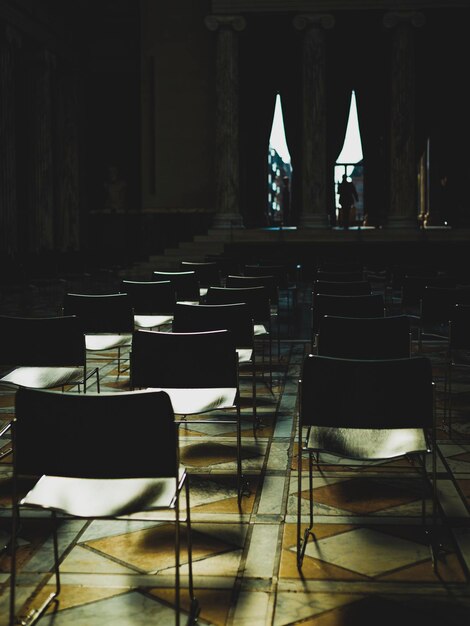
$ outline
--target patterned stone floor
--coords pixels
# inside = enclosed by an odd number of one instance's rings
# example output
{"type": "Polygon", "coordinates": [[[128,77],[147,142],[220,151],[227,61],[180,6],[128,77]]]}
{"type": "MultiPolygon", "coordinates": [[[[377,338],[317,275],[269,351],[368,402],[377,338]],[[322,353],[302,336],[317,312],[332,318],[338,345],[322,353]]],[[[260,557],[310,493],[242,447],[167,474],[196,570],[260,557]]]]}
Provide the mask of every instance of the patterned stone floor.
{"type": "MultiPolygon", "coordinates": [[[[442,423],[442,370],[438,345],[426,344],[425,349],[433,361],[436,380],[439,424],[438,489],[441,513],[438,531],[441,550],[437,570],[433,571],[430,553],[420,521],[420,484],[411,465],[405,460],[363,467],[352,463],[333,464],[333,458],[314,479],[316,542],[309,542],[301,575],[296,566],[297,459],[296,454],[297,383],[303,357],[309,345],[306,324],[309,305],[307,292],[300,295],[294,334],[281,340],[281,358],[274,361],[274,389],[269,389],[266,377],[258,376],[258,405],[263,425],[254,437],[249,400],[250,378],[242,377],[243,415],[243,469],[249,480],[250,492],[238,508],[235,475],[235,433],[232,425],[196,424],[182,431],[181,455],[190,475],[196,593],[202,607],[198,624],[248,626],[366,626],[426,623],[430,626],[461,626],[470,622],[470,393],[464,377],[455,385],[456,409],[452,437],[442,423]]],[[[48,626],[118,626],[169,625],[174,621],[172,528],[169,524],[152,522],[63,520],[59,530],[62,580],[60,603],[40,621],[48,626]]],[[[52,555],[48,517],[32,513],[23,518],[19,543],[18,611],[26,615],[50,590],[52,555]]],[[[104,389],[118,393],[128,387],[128,374],[118,374],[115,353],[90,355],[90,361],[100,365],[104,389]]],[[[0,544],[7,543],[10,523],[9,492],[10,457],[0,463],[0,544]]],[[[0,560],[0,626],[7,624],[9,588],[9,559],[4,550],[0,560]]],[[[0,417],[3,423],[14,413],[14,393],[5,389],[0,390],[0,417]]],[[[302,519],[307,521],[307,483],[302,483],[302,519]]],[[[37,315],[44,309],[33,296],[26,303],[37,315]]],[[[183,622],[187,611],[187,595],[183,593],[183,622]]],[[[187,566],[182,565],[183,584],[187,584],[187,566]]]]}

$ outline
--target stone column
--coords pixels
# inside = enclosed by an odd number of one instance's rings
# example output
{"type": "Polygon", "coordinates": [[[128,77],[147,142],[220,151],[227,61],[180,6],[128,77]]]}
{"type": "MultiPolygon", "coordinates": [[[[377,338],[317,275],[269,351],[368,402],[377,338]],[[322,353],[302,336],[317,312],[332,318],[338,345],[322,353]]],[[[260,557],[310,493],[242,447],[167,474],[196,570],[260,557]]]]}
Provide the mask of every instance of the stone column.
{"type": "Polygon", "coordinates": [[[79,196],[79,141],[77,79],[78,71],[73,66],[67,65],[58,71],[56,112],[57,160],[56,168],[57,172],[57,203],[55,217],[55,232],[56,238],[55,249],[59,251],[75,251],[80,249],[79,196]]]}
{"type": "Polygon", "coordinates": [[[302,204],[299,225],[306,228],[328,228],[326,184],[327,180],[326,117],[326,35],[325,30],[334,27],[334,16],[326,14],[306,14],[296,16],[293,21],[295,29],[304,30],[302,58],[302,108],[303,112],[302,151],[302,204]]]}
{"type": "Polygon", "coordinates": [[[16,54],[21,43],[19,34],[8,25],[0,24],[0,31],[0,179],[0,255],[5,256],[14,256],[18,250],[17,193],[16,145],[16,96],[15,92],[16,54]]]}
{"type": "Polygon", "coordinates": [[[418,227],[418,215],[417,182],[418,166],[416,162],[415,143],[415,56],[413,27],[421,27],[424,23],[424,15],[416,12],[392,12],[385,15],[383,21],[386,27],[393,28],[391,54],[391,133],[390,144],[391,148],[390,161],[390,211],[386,225],[393,228],[408,227],[418,227]]]}
{"type": "Polygon", "coordinates": [[[37,252],[50,251],[54,249],[54,181],[53,158],[52,117],[52,76],[55,65],[55,56],[47,50],[38,50],[33,55],[31,68],[29,113],[31,121],[29,188],[28,217],[29,225],[29,252],[37,252]]]}
{"type": "Polygon", "coordinates": [[[236,32],[241,31],[246,27],[246,20],[241,16],[210,15],[205,18],[205,23],[208,29],[217,32],[216,57],[216,140],[215,163],[216,212],[212,227],[219,228],[243,227],[239,203],[239,125],[238,98],[239,94],[238,73],[238,40],[236,32]]]}

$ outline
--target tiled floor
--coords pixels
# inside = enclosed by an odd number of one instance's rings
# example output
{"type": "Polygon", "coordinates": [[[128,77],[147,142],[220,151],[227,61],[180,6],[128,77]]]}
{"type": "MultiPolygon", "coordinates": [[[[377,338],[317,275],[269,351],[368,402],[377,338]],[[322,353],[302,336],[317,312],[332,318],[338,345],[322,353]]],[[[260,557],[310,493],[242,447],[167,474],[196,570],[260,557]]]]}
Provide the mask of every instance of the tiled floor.
{"type": "MultiPolygon", "coordinates": [[[[253,435],[249,400],[243,405],[243,467],[252,491],[238,508],[235,475],[235,433],[232,425],[193,425],[182,431],[182,459],[191,476],[195,588],[201,606],[200,625],[273,626],[301,625],[306,626],[405,626],[416,624],[461,626],[470,622],[470,396],[465,397],[463,383],[455,388],[459,398],[454,431],[451,439],[442,427],[439,431],[438,488],[442,517],[438,538],[442,546],[437,572],[433,571],[430,553],[420,521],[420,484],[407,460],[361,467],[354,464],[327,465],[321,475],[315,474],[315,542],[309,542],[301,576],[296,565],[296,532],[297,472],[296,451],[297,381],[309,338],[305,330],[309,304],[307,291],[300,295],[295,334],[281,341],[281,360],[275,359],[274,387],[270,391],[266,378],[258,377],[259,410],[264,427],[253,435]]],[[[171,528],[163,523],[143,522],[63,521],[60,527],[62,591],[56,611],[43,617],[41,623],[51,626],[131,626],[173,623],[173,553],[171,528]]],[[[24,613],[38,604],[48,591],[52,557],[47,518],[35,516],[25,518],[20,532],[18,606],[24,613]]],[[[0,464],[0,541],[7,541],[9,525],[8,478],[10,470],[9,459],[0,464]]],[[[119,373],[112,353],[109,361],[99,360],[104,389],[119,392],[128,386],[128,375],[119,373]]],[[[0,626],[7,624],[9,569],[8,555],[4,553],[0,561],[0,626]]],[[[46,310],[37,292],[23,301],[12,298],[3,308],[9,312],[46,310]]],[[[0,415],[4,421],[12,414],[14,397],[10,390],[0,391],[0,415]]],[[[439,425],[442,417],[442,370],[436,353],[428,352],[434,363],[438,392],[439,425]]],[[[249,398],[250,377],[242,379],[242,395],[249,398]]],[[[302,516],[307,520],[307,486],[305,482],[302,516]]],[[[183,581],[188,572],[183,565],[183,581]]]]}

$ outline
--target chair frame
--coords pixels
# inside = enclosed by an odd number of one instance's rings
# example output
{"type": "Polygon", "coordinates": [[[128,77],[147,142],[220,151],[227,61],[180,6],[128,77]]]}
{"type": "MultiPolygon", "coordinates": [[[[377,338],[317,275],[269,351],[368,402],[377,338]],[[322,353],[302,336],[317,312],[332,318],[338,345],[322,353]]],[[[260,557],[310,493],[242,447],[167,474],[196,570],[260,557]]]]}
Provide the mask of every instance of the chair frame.
{"type": "Polygon", "coordinates": [[[248,495],[247,483],[243,475],[242,458],[241,418],[238,356],[233,338],[229,330],[218,330],[198,332],[172,333],[138,330],[134,332],[131,359],[131,375],[130,384],[132,389],[157,388],[165,390],[170,395],[179,426],[194,423],[221,423],[219,419],[212,418],[192,417],[188,421],[187,416],[202,415],[213,410],[225,410],[236,409],[236,418],[232,420],[224,420],[223,424],[236,424],[237,490],[239,503],[243,495],[248,495]],[[235,390],[233,406],[219,405],[220,391],[216,398],[211,398],[210,406],[197,407],[185,412],[178,410],[178,390],[184,389],[231,389],[235,390]],[[180,356],[184,356],[184,361],[178,360],[180,356]],[[162,361],[164,354],[167,359],[162,361]]]}
{"type": "Polygon", "coordinates": [[[315,351],[319,322],[324,315],[329,315],[347,317],[385,317],[386,310],[383,295],[376,293],[364,295],[345,295],[317,294],[315,300],[312,304],[311,313],[311,351],[315,351]]]}
{"type": "MultiPolygon", "coordinates": [[[[273,385],[272,368],[272,328],[269,298],[265,286],[235,287],[216,287],[210,286],[205,299],[205,304],[222,304],[246,302],[249,306],[253,316],[255,328],[259,324],[263,325],[267,324],[267,329],[262,330],[260,335],[255,331],[255,339],[266,337],[268,338],[269,359],[269,386],[271,390],[273,385]]],[[[262,352],[262,360],[264,364],[264,349],[262,352]]]]}
{"type": "Polygon", "coordinates": [[[134,313],[134,323],[136,328],[149,328],[151,329],[164,326],[171,323],[176,302],[176,293],[174,285],[170,280],[160,281],[139,281],[122,279],[120,289],[121,293],[127,293],[130,297],[134,313]]]}
{"type": "MultiPolygon", "coordinates": [[[[304,360],[301,377],[298,382],[299,405],[297,462],[298,468],[297,503],[297,568],[301,571],[306,548],[310,535],[315,541],[313,495],[313,464],[320,471],[320,454],[330,450],[323,448],[313,448],[308,445],[310,428],[315,425],[345,432],[357,428],[374,429],[380,428],[387,429],[420,428],[428,430],[427,451],[414,451],[383,458],[375,457],[376,461],[402,457],[417,457],[417,468],[426,487],[431,483],[432,501],[432,531],[435,531],[437,515],[437,463],[435,389],[430,361],[425,357],[416,357],[401,359],[367,360],[353,359],[338,359],[310,354],[304,360]],[[393,387],[405,404],[411,394],[414,404],[421,401],[423,414],[418,422],[408,423],[395,412],[397,403],[396,396],[391,404],[383,401],[382,387],[389,391],[393,387]],[[325,369],[328,379],[332,378],[332,366],[339,365],[342,371],[341,378],[346,381],[349,375],[354,376],[354,382],[336,398],[326,398],[327,391],[322,388],[326,374],[318,376],[321,367],[325,369]],[[302,461],[304,454],[308,454],[309,509],[307,526],[302,534],[302,461]],[[399,384],[391,382],[390,371],[403,367],[399,384]],[[373,388],[371,394],[367,387],[370,379],[367,374],[371,374],[382,389],[373,388]],[[426,452],[431,454],[432,463],[430,480],[427,473],[425,459],[426,452]],[[333,419],[332,412],[339,411],[338,419],[333,419]],[[357,389],[358,381],[362,381],[359,393],[357,389]],[[358,410],[363,411],[366,417],[360,416],[358,410]],[[317,405],[319,417],[315,422],[317,405]]],[[[425,492],[423,487],[421,518],[426,534],[430,536],[430,546],[433,568],[437,568],[438,546],[426,524],[425,492]]],[[[370,457],[353,456],[345,457],[361,461],[370,457]]]]}
{"type": "MultiPolygon", "coordinates": [[[[195,624],[200,607],[194,593],[192,555],[189,478],[185,470],[181,471],[179,460],[178,431],[169,397],[162,391],[143,391],[81,395],[22,388],[18,391],[13,430],[13,498],[11,544],[12,552],[9,622],[10,626],[14,626],[16,618],[15,595],[17,575],[16,552],[21,509],[50,510],[52,521],[55,589],[38,609],[34,609],[22,623],[34,624],[40,619],[52,602],[57,601],[61,588],[57,528],[59,514],[74,518],[89,519],[123,520],[129,515],[132,520],[138,520],[140,510],[133,501],[141,502],[145,497],[139,479],[144,480],[150,490],[155,489],[153,480],[174,481],[174,492],[170,503],[147,509],[151,511],[174,510],[175,536],[175,623],[179,626],[181,605],[180,562],[181,543],[180,528],[183,518],[180,507],[180,495],[184,489],[186,504],[185,518],[188,536],[187,546],[189,575],[188,586],[190,601],[190,622],[195,624]],[[92,456],[88,455],[87,471],[82,472],[82,464],[79,459],[65,428],[60,429],[64,419],[99,414],[106,424],[105,428],[101,427],[100,436],[105,443],[108,431],[107,424],[112,422],[116,413],[122,418],[123,411],[136,410],[143,427],[154,434],[148,438],[147,453],[153,445],[152,459],[139,458],[140,446],[134,446],[130,461],[117,451],[106,470],[98,457],[101,453],[95,443],[92,456]],[[131,508],[126,511],[120,509],[113,514],[83,512],[83,514],[69,511],[66,505],[54,505],[54,498],[60,503],[64,485],[51,497],[50,488],[46,490],[47,503],[42,494],[34,495],[36,487],[41,481],[52,481],[54,476],[58,481],[71,480],[66,486],[67,498],[73,499],[73,488],[87,480],[92,491],[94,485],[88,481],[95,477],[103,490],[103,479],[109,482],[111,489],[119,489],[119,481],[123,478],[137,481],[135,497],[122,503],[131,508]],[[18,495],[18,478],[23,475],[42,477],[20,502],[18,495]],[[45,418],[52,428],[40,438],[44,447],[30,441],[30,429],[34,429],[36,437],[41,435],[41,430],[34,422],[38,416],[45,418]],[[169,442],[175,447],[168,462],[162,461],[163,456],[168,458],[169,442]],[[155,420],[150,428],[148,417],[155,420]],[[51,432],[57,437],[51,442],[51,432]],[[126,458],[124,465],[118,458],[126,458]],[[63,452],[61,441],[66,445],[63,452]]],[[[129,436],[126,429],[121,429],[118,438],[125,440],[129,436]]],[[[83,498],[78,505],[83,506],[83,498]]],[[[149,519],[145,514],[142,519],[149,519]]]]}
{"type": "Polygon", "coordinates": [[[251,360],[243,362],[239,360],[239,374],[243,364],[251,365],[252,379],[252,393],[253,427],[255,433],[260,424],[257,413],[256,357],[253,327],[253,320],[247,303],[215,304],[202,304],[198,305],[187,303],[176,303],[172,330],[177,333],[196,332],[201,332],[215,330],[229,330],[234,338],[237,351],[244,348],[251,351],[251,360]]]}
{"type": "Polygon", "coordinates": [[[194,270],[189,271],[169,270],[156,270],[152,272],[154,280],[162,281],[169,280],[174,284],[177,301],[185,301],[200,302],[201,296],[201,289],[197,274],[194,270]]]}
{"type": "Polygon", "coordinates": [[[121,373],[121,348],[131,348],[131,340],[134,327],[134,313],[129,294],[119,292],[104,294],[83,294],[69,292],[64,295],[62,310],[62,315],[77,315],[82,321],[85,332],[85,337],[104,337],[109,336],[110,342],[103,347],[97,348],[87,348],[88,352],[117,349],[118,355],[118,373],[121,373]]]}

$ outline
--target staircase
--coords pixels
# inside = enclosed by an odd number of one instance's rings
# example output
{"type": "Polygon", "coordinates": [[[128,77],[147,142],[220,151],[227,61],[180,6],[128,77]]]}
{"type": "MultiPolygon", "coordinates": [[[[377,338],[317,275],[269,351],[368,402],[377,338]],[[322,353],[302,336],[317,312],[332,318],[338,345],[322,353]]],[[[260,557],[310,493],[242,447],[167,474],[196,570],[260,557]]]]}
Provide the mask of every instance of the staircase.
{"type": "Polygon", "coordinates": [[[146,261],[135,263],[131,267],[119,271],[119,276],[131,280],[150,280],[152,276],[152,271],[161,270],[180,269],[180,261],[184,260],[197,261],[204,261],[207,254],[219,254],[224,252],[225,244],[231,242],[231,234],[229,229],[212,229],[205,235],[197,235],[190,241],[180,242],[177,247],[166,249],[163,254],[149,256],[146,261]]]}

